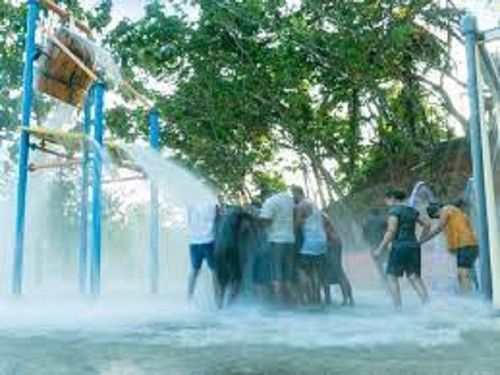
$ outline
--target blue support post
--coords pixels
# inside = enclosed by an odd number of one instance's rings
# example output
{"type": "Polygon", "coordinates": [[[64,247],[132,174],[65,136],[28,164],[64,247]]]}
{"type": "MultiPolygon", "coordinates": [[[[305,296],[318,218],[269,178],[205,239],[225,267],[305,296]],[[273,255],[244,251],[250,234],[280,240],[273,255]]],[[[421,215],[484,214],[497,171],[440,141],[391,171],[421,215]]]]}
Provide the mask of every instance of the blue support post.
{"type": "Polygon", "coordinates": [[[94,120],[94,134],[93,159],[92,218],[92,252],[90,276],[91,274],[90,286],[92,295],[96,296],[100,294],[101,268],[101,214],[102,156],[102,150],[104,127],[104,102],[105,86],[103,82],[97,82],[94,88],[94,107],[95,111],[94,120]]]}
{"type": "MultiPolygon", "coordinates": [[[[158,188],[155,182],[150,181],[150,260],[149,264],[150,284],[150,292],[154,294],[158,293],[159,277],[159,215],[158,188]]],[[[159,138],[160,134],[159,123],[159,113],[156,109],[152,109],[149,114],[150,145],[152,149],[158,151],[159,149],[159,138]]]]}
{"type": "MultiPolygon", "coordinates": [[[[23,128],[21,132],[19,150],[19,172],[17,194],[16,232],[13,265],[12,294],[19,295],[22,291],[23,267],[26,202],[28,175],[29,141],[29,133],[23,128]]],[[[33,87],[33,68],[34,58],[36,50],[35,39],[39,6],[38,0],[28,0],[27,31],[25,41],[25,58],[23,76],[22,120],[22,127],[29,127],[32,107],[33,87]]]]}
{"type": "Polygon", "coordinates": [[[84,115],[82,131],[85,136],[83,144],[81,170],[82,168],[81,193],[80,228],[79,268],[79,289],[82,294],[87,291],[88,267],[88,209],[89,187],[89,139],[91,123],[92,97],[94,90],[90,89],[87,95],[84,106],[84,115]]]}
{"type": "Polygon", "coordinates": [[[477,67],[477,29],[476,18],[469,14],[464,17],[462,21],[462,31],[465,37],[466,53],[468,72],[468,80],[467,80],[470,110],[469,129],[470,143],[473,167],[474,185],[477,196],[477,206],[478,232],[480,252],[481,287],[483,293],[486,298],[491,299],[492,295],[492,290],[489,245],[489,233],[486,200],[481,132],[480,95],[478,87],[477,67]]]}

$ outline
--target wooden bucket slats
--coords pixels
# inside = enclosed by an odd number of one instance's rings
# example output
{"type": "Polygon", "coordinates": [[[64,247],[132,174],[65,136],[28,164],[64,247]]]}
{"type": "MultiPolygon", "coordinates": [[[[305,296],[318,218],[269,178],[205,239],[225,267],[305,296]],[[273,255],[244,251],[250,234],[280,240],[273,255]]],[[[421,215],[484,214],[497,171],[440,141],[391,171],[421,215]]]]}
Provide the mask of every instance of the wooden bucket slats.
{"type": "MultiPolygon", "coordinates": [[[[53,43],[49,41],[47,52],[41,56],[37,86],[38,90],[46,94],[66,103],[77,107],[81,106],[83,100],[92,80],[80,67],[57,46],[53,43]]],[[[93,71],[95,66],[94,55],[91,49],[84,39],[72,33],[66,29],[62,28],[55,33],[55,37],[63,44],[87,66],[93,71]]]]}

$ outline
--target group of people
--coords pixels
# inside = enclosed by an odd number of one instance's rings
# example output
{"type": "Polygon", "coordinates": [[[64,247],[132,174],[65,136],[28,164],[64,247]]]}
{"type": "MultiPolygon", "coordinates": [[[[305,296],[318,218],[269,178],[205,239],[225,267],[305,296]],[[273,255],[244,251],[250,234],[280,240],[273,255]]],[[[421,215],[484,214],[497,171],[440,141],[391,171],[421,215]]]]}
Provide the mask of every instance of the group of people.
{"type": "Polygon", "coordinates": [[[401,308],[400,279],[405,275],[423,303],[428,302],[429,296],[426,286],[421,277],[421,245],[430,240],[441,232],[445,233],[449,252],[456,257],[459,289],[463,295],[472,292],[474,281],[474,267],[478,254],[478,246],[476,237],[469,219],[462,209],[452,204],[445,205],[432,201],[426,208],[428,218],[439,221],[432,229],[428,220],[420,216],[419,211],[405,203],[406,194],[398,190],[391,190],[385,194],[385,202],[389,207],[385,233],[379,244],[372,250],[372,254],[377,261],[388,255],[386,271],[389,289],[396,309],[401,308]],[[420,225],[421,229],[417,235],[417,229],[420,225]]]}
{"type": "MultiPolygon", "coordinates": [[[[201,203],[189,208],[190,252],[192,270],[189,279],[189,297],[193,294],[200,269],[204,259],[212,271],[214,289],[217,305],[221,308],[226,301],[230,303],[243,293],[254,299],[280,305],[325,305],[331,303],[330,288],[331,284],[340,284],[344,305],[354,305],[351,285],[342,267],[342,242],[331,219],[306,197],[302,188],[293,185],[289,190],[266,195],[261,208],[254,205],[246,207],[221,205],[214,201],[201,203]]],[[[406,194],[398,190],[389,190],[385,196],[388,213],[383,220],[368,220],[364,228],[365,239],[373,246],[372,255],[377,265],[383,268],[395,308],[401,308],[400,279],[405,276],[423,303],[429,301],[429,295],[421,274],[421,246],[441,232],[445,233],[450,252],[457,257],[459,291],[465,294],[472,291],[474,282],[474,265],[478,255],[478,246],[471,223],[464,211],[455,205],[443,205],[434,201],[426,207],[427,217],[422,217],[418,210],[406,203],[406,194]],[[431,220],[438,220],[432,229],[431,220]]]]}
{"type": "Polygon", "coordinates": [[[289,190],[275,193],[263,193],[265,199],[261,207],[253,205],[247,207],[227,206],[213,202],[206,202],[190,207],[188,211],[190,243],[191,273],[189,277],[188,295],[192,296],[203,259],[212,271],[214,290],[218,306],[222,307],[225,302],[231,303],[238,295],[245,293],[254,299],[281,306],[302,305],[325,305],[331,303],[330,286],[339,283],[342,293],[344,305],[354,305],[351,285],[343,269],[341,256],[342,246],[340,238],[330,218],[317,207],[313,201],[307,198],[300,187],[292,186],[289,190]]]}

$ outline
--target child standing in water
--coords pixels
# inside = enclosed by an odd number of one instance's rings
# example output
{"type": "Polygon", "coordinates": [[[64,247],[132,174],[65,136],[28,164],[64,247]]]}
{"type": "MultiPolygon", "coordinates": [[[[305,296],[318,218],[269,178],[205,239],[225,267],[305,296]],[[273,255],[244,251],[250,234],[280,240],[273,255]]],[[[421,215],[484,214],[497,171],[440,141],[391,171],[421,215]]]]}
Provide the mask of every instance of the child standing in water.
{"type": "Polygon", "coordinates": [[[385,196],[385,203],[390,207],[387,225],[387,230],[382,241],[379,245],[373,252],[374,258],[379,258],[390,243],[392,243],[387,267],[388,282],[395,309],[401,308],[401,296],[399,279],[405,275],[423,303],[428,302],[428,295],[427,290],[421,278],[421,250],[419,242],[416,235],[416,229],[417,223],[424,227],[424,235],[428,230],[428,225],[419,219],[419,212],[415,209],[403,203],[406,197],[404,192],[396,190],[391,190],[385,196]]]}

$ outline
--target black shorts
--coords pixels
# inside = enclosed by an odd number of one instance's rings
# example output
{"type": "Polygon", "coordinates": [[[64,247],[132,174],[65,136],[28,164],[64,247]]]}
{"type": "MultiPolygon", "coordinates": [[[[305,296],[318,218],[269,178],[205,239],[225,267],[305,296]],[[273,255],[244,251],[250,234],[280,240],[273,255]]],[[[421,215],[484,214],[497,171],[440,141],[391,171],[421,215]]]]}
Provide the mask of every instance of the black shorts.
{"type": "Polygon", "coordinates": [[[326,262],[326,254],[314,255],[309,255],[299,254],[298,259],[298,266],[305,271],[306,271],[314,267],[324,267],[326,262]]]}
{"type": "Polygon", "coordinates": [[[418,244],[410,243],[394,243],[389,256],[386,274],[397,277],[407,276],[414,276],[421,277],[421,249],[418,244]]]}
{"type": "Polygon", "coordinates": [[[464,268],[469,269],[474,267],[474,264],[478,256],[478,246],[468,246],[466,247],[459,248],[453,251],[456,253],[457,261],[457,268],[464,268]]]}
{"type": "Polygon", "coordinates": [[[212,243],[200,244],[190,244],[190,255],[192,268],[196,271],[200,269],[204,259],[207,263],[210,269],[214,269],[215,265],[214,250],[215,245],[213,241],[212,243]]]}

